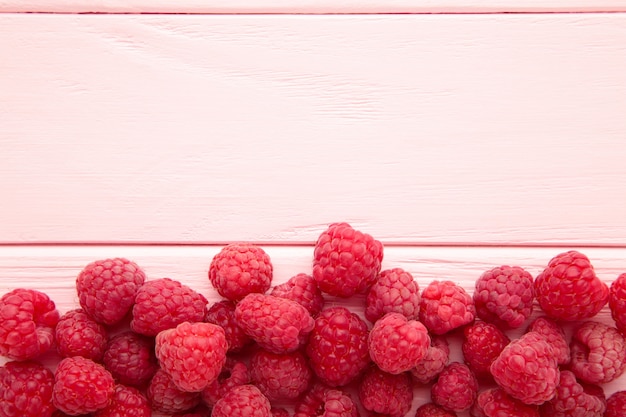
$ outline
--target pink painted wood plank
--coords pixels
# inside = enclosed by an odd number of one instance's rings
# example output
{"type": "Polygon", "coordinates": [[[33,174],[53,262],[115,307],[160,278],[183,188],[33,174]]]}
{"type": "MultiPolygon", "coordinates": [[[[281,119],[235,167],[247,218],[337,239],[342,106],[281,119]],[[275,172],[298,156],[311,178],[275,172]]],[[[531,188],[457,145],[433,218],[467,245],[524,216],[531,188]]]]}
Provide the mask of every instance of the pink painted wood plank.
{"type": "Polygon", "coordinates": [[[389,243],[444,244],[562,244],[623,245],[626,234],[626,167],[624,163],[626,126],[626,14],[306,16],[4,15],[0,16],[0,128],[0,191],[0,242],[149,242],[190,243],[240,240],[311,243],[330,221],[348,221],[389,243]]]}

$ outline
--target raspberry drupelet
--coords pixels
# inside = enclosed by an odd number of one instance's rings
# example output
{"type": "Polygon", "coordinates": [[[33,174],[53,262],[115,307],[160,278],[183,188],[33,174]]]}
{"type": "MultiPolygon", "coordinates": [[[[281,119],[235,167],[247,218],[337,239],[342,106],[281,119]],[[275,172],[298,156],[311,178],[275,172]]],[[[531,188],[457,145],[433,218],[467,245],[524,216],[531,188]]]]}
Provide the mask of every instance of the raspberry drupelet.
{"type": "Polygon", "coordinates": [[[410,273],[400,268],[393,268],[381,272],[378,278],[367,293],[365,315],[366,319],[373,323],[387,313],[392,312],[400,313],[410,320],[416,320],[419,318],[420,302],[420,291],[419,286],[410,273]]]}
{"type": "Polygon", "coordinates": [[[365,373],[359,383],[358,390],[358,395],[362,405],[365,409],[392,417],[403,417],[410,410],[413,399],[413,388],[410,375],[407,372],[394,375],[384,372],[373,364],[365,373]]]}
{"type": "Polygon", "coordinates": [[[476,312],[472,297],[460,286],[451,281],[442,281],[434,280],[423,291],[421,297],[419,319],[433,334],[441,335],[472,322],[475,318],[476,312]]]}
{"type": "Polygon", "coordinates": [[[0,416],[7,417],[50,417],[55,409],[52,400],[52,394],[54,382],[54,376],[52,372],[38,362],[27,360],[29,361],[10,361],[0,367],[0,416]]]}
{"type": "Polygon", "coordinates": [[[94,320],[81,309],[67,311],[60,319],[55,330],[55,335],[57,350],[62,357],[81,356],[99,362],[101,361],[106,347],[108,334],[106,328],[94,320]]]}

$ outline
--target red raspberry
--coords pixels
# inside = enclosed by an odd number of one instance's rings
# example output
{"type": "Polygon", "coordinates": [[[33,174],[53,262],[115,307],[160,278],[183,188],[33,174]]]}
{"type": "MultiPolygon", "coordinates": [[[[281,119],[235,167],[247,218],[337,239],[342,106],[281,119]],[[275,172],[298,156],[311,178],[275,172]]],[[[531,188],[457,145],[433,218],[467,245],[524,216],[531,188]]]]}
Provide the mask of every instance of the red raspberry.
{"type": "Polygon", "coordinates": [[[213,304],[209,309],[205,321],[211,323],[221,326],[224,329],[229,348],[229,352],[237,352],[253,341],[238,324],[235,318],[235,304],[229,300],[224,300],[213,304]]]}
{"type": "Polygon", "coordinates": [[[111,403],[104,408],[94,413],[92,417],[151,417],[151,410],[149,406],[148,401],[140,391],[135,388],[129,387],[122,385],[117,385],[111,403]]]}
{"type": "Polygon", "coordinates": [[[57,350],[62,357],[81,356],[93,360],[97,362],[101,361],[106,347],[107,339],[107,331],[105,327],[95,321],[81,309],[77,309],[66,312],[60,319],[56,327],[55,331],[57,350]]]}
{"type": "Polygon", "coordinates": [[[155,374],[148,387],[146,394],[153,411],[164,413],[176,413],[189,411],[200,403],[201,399],[200,393],[194,392],[187,392],[179,390],[165,370],[159,369],[155,374]]]}
{"type": "Polygon", "coordinates": [[[83,357],[78,356],[62,359],[55,372],[55,383],[53,389],[53,404],[60,410],[71,415],[85,414],[97,411],[107,406],[113,397],[115,389],[115,383],[113,377],[103,366],[83,357]]]}
{"type": "Polygon", "coordinates": [[[156,337],[156,343],[155,352],[162,369],[168,373],[177,387],[183,391],[200,392],[217,379],[226,360],[226,355],[228,347],[223,329],[219,326],[209,323],[191,323],[185,322],[180,324],[175,328],[162,331],[156,337]]]}
{"type": "Polygon", "coordinates": [[[178,281],[167,278],[162,278],[146,282],[137,293],[132,311],[132,319],[130,326],[134,332],[148,336],[155,336],[161,331],[172,328],[183,322],[202,322],[205,318],[207,310],[207,301],[204,296],[178,281]]]}
{"type": "Polygon", "coordinates": [[[413,368],[410,371],[415,381],[421,384],[427,384],[436,378],[449,362],[450,349],[447,340],[442,336],[431,336],[431,343],[424,358],[413,368]]]}
{"type": "Polygon", "coordinates": [[[322,310],[325,301],[323,297],[322,293],[313,277],[306,274],[302,273],[291,277],[288,281],[273,288],[270,294],[278,297],[290,299],[299,303],[305,307],[314,318],[322,310]]]}
{"type": "Polygon", "coordinates": [[[381,268],[383,256],[383,244],[371,236],[354,229],[347,223],[333,223],[319,236],[314,249],[313,276],[322,291],[331,295],[346,298],[358,293],[363,295],[376,280],[381,268]]]}
{"type": "Polygon", "coordinates": [[[401,314],[391,312],[377,320],[368,336],[368,342],[370,357],[378,366],[383,371],[393,374],[405,372],[415,367],[417,363],[423,359],[430,345],[430,339],[426,327],[420,322],[416,320],[409,320],[401,314]]]}
{"type": "Polygon", "coordinates": [[[403,373],[394,375],[384,372],[376,366],[371,366],[364,375],[358,387],[358,393],[361,403],[365,409],[379,413],[385,414],[391,417],[402,417],[406,415],[412,406],[413,396],[413,388],[411,378],[408,373],[403,373]]]}
{"type": "Polygon", "coordinates": [[[622,417],[626,416],[626,390],[613,392],[606,401],[606,408],[605,412],[604,417],[622,417]]]}
{"type": "Polygon", "coordinates": [[[0,299],[0,355],[15,360],[23,360],[32,359],[49,350],[54,342],[54,330],[60,317],[53,301],[45,294],[36,290],[18,288],[3,295],[0,299]]]}
{"type": "Polygon", "coordinates": [[[370,362],[368,346],[368,326],[364,320],[344,307],[337,306],[325,309],[315,318],[315,327],[309,336],[309,340],[306,346],[306,353],[309,358],[309,363],[313,371],[322,382],[331,386],[343,386],[357,377],[367,366],[370,362]]]}
{"type": "Polygon", "coordinates": [[[14,361],[5,363],[0,369],[0,416],[7,417],[50,417],[55,409],[52,403],[52,394],[54,382],[54,376],[52,372],[39,363],[31,361],[20,362],[14,361]]]}
{"type": "Polygon", "coordinates": [[[434,334],[441,335],[464,325],[472,322],[476,315],[475,307],[471,296],[460,286],[450,281],[439,281],[435,280],[428,285],[424,290],[422,294],[420,306],[420,321],[434,334]]]}
{"type": "Polygon", "coordinates": [[[462,344],[462,350],[465,362],[472,371],[477,377],[482,379],[491,377],[490,368],[491,364],[500,354],[506,345],[510,344],[510,339],[497,327],[494,324],[478,321],[464,328],[464,338],[462,344]]]}
{"type": "Polygon", "coordinates": [[[500,387],[485,390],[479,393],[475,402],[470,411],[471,417],[540,417],[539,408],[535,405],[527,405],[506,394],[500,387]]]}
{"type": "Polygon", "coordinates": [[[234,243],[226,246],[217,254],[213,258],[208,273],[209,281],[221,296],[235,302],[240,300],[250,293],[265,293],[270,287],[273,274],[273,267],[269,255],[259,246],[248,243],[234,243]]]}
{"type": "Polygon", "coordinates": [[[452,362],[444,368],[444,370],[440,373],[436,383],[431,388],[431,397],[433,402],[450,411],[460,412],[469,409],[476,399],[478,388],[478,381],[467,365],[457,362],[452,362]]]}
{"type": "Polygon", "coordinates": [[[411,320],[417,320],[419,317],[420,303],[420,293],[419,286],[410,273],[400,268],[386,270],[381,272],[377,280],[371,287],[367,294],[365,315],[366,319],[373,323],[387,313],[392,312],[400,313],[411,320]]]}
{"type": "Polygon", "coordinates": [[[617,279],[612,282],[609,293],[609,306],[612,318],[614,319],[616,326],[622,333],[626,333],[626,273],[618,275],[617,279]]]}
{"type": "Polygon", "coordinates": [[[251,293],[238,302],[235,309],[235,318],[244,332],[258,343],[262,348],[275,353],[285,353],[297,350],[306,342],[307,336],[313,328],[314,320],[303,306],[296,302],[291,300],[264,294],[251,293]]]}
{"type": "Polygon", "coordinates": [[[358,417],[359,415],[357,406],[349,395],[339,390],[328,387],[319,383],[313,386],[296,405],[294,417],[358,417]]]}
{"type": "Polygon", "coordinates": [[[552,348],[543,336],[534,332],[529,332],[508,344],[491,366],[491,372],[497,384],[503,388],[506,393],[526,404],[538,405],[554,397],[559,380],[559,371],[556,357],[552,348]]]}
{"type": "Polygon", "coordinates": [[[574,331],[570,345],[571,357],[570,369],[580,380],[592,384],[601,384],[610,382],[622,375],[626,367],[626,338],[615,328],[598,322],[588,321],[579,325],[574,331]]]}
{"type": "Polygon", "coordinates": [[[272,417],[290,417],[290,415],[288,411],[286,409],[282,408],[278,408],[272,407],[271,409],[272,417]]]}
{"type": "Polygon", "coordinates": [[[560,382],[555,397],[541,406],[541,415],[547,417],[603,417],[606,406],[606,401],[600,387],[587,386],[578,383],[574,374],[567,370],[563,370],[560,375],[560,382]]]}
{"type": "Polygon", "coordinates": [[[313,375],[306,358],[302,352],[298,351],[282,354],[278,354],[259,349],[253,355],[250,362],[251,380],[270,400],[291,400],[295,399],[308,390],[312,379],[313,375]]]}
{"type": "Polygon", "coordinates": [[[117,381],[122,384],[139,387],[149,382],[159,367],[155,354],[155,344],[154,339],[134,333],[130,331],[126,331],[111,338],[108,343],[103,358],[103,363],[117,381]]]}
{"type": "Polygon", "coordinates": [[[457,417],[457,414],[451,411],[449,411],[433,403],[426,403],[419,407],[416,411],[415,417],[457,417]]]}
{"type": "Polygon", "coordinates": [[[551,259],[547,267],[537,277],[534,284],[536,297],[542,310],[550,317],[557,320],[572,321],[583,320],[595,316],[607,302],[609,297],[609,287],[596,276],[594,269],[589,260],[585,255],[576,251],[569,251],[560,254],[551,259]]]}
{"type": "Polygon", "coordinates": [[[266,398],[256,386],[247,384],[234,387],[224,395],[221,399],[217,401],[213,408],[212,417],[272,417],[270,401],[266,398]]]}
{"type": "Polygon", "coordinates": [[[473,299],[478,317],[503,329],[511,329],[520,327],[530,316],[533,310],[534,292],[532,275],[521,267],[504,265],[484,272],[476,282],[473,299]]]}
{"type": "Polygon", "coordinates": [[[250,374],[248,368],[244,362],[227,357],[226,362],[218,378],[206,387],[201,393],[203,402],[208,406],[211,407],[231,389],[236,386],[248,384],[250,383],[250,374]]]}
{"type": "Polygon", "coordinates": [[[539,333],[546,339],[553,349],[559,365],[563,365],[570,362],[570,349],[563,330],[556,322],[546,317],[537,317],[528,327],[527,332],[533,331],[539,333]]]}

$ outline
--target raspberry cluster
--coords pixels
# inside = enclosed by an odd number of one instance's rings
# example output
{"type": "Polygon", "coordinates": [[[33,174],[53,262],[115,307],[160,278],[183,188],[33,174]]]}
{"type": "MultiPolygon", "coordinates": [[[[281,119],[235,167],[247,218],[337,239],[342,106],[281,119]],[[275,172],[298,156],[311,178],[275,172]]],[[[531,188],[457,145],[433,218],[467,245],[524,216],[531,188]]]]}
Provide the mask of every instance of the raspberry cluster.
{"type": "Polygon", "coordinates": [[[79,305],[61,315],[50,297],[35,289],[16,288],[0,298],[0,353],[7,361],[0,369],[0,417],[107,416],[147,417],[153,415],[197,417],[405,417],[414,409],[414,417],[469,415],[473,417],[626,416],[626,389],[606,398],[602,385],[617,380],[626,370],[626,273],[607,286],[596,274],[589,258],[574,250],[556,255],[535,278],[520,266],[496,265],[478,277],[472,294],[450,279],[434,277],[422,290],[410,272],[394,266],[383,270],[383,244],[346,223],[334,223],[321,233],[312,253],[311,269],[272,286],[274,268],[267,252],[252,243],[227,244],[210,262],[207,279],[221,299],[210,306],[206,296],[173,278],[149,278],[137,264],[124,258],[96,260],[77,273],[76,286],[79,305]],[[430,387],[431,402],[415,404],[415,387],[430,387]],[[594,316],[607,304],[616,325],[594,321],[594,316]],[[342,300],[351,297],[362,300],[363,315],[341,305],[342,300]],[[60,362],[49,370],[39,358],[52,349],[60,362]],[[451,359],[449,340],[460,339],[462,360],[451,359]],[[563,322],[569,322],[572,330],[564,333],[563,322]]]}

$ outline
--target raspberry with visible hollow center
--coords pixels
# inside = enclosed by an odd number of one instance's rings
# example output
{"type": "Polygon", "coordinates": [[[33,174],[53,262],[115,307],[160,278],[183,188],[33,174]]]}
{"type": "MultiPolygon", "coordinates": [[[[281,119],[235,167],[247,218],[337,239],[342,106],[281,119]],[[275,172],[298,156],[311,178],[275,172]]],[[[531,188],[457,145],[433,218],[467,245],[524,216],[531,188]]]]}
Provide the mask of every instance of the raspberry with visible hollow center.
{"type": "Polygon", "coordinates": [[[97,362],[101,361],[106,347],[108,334],[105,327],[94,320],[81,309],[67,311],[60,319],[55,330],[55,335],[57,350],[62,357],[81,356],[93,360],[97,362]]]}
{"type": "Polygon", "coordinates": [[[592,384],[601,384],[610,382],[622,375],[626,367],[626,338],[615,328],[599,322],[587,321],[577,326],[573,333],[570,345],[571,356],[570,369],[580,380],[592,384]]]}
{"type": "Polygon", "coordinates": [[[391,417],[403,417],[410,410],[413,399],[413,388],[410,375],[407,372],[393,375],[385,372],[373,364],[366,372],[360,382],[358,388],[358,395],[362,405],[368,410],[379,413],[388,415],[391,417]]]}
{"type": "Polygon", "coordinates": [[[410,273],[400,268],[386,270],[381,272],[377,280],[371,287],[367,294],[365,315],[366,319],[373,323],[387,313],[392,312],[400,313],[411,320],[417,320],[419,317],[420,303],[420,291],[419,286],[410,273]]]}
{"type": "Polygon", "coordinates": [[[460,412],[469,409],[476,399],[478,388],[478,381],[467,365],[457,362],[452,362],[444,368],[444,370],[440,373],[436,383],[431,388],[431,397],[433,402],[450,411],[460,412]]]}
{"type": "Polygon", "coordinates": [[[442,281],[434,280],[423,291],[421,297],[419,319],[433,334],[441,335],[472,322],[475,318],[476,312],[472,297],[460,286],[451,281],[442,281]]]}
{"type": "Polygon", "coordinates": [[[54,374],[40,363],[28,360],[30,361],[10,361],[0,367],[0,415],[4,417],[50,417],[55,409],[52,400],[52,394],[54,382],[54,374]]]}

